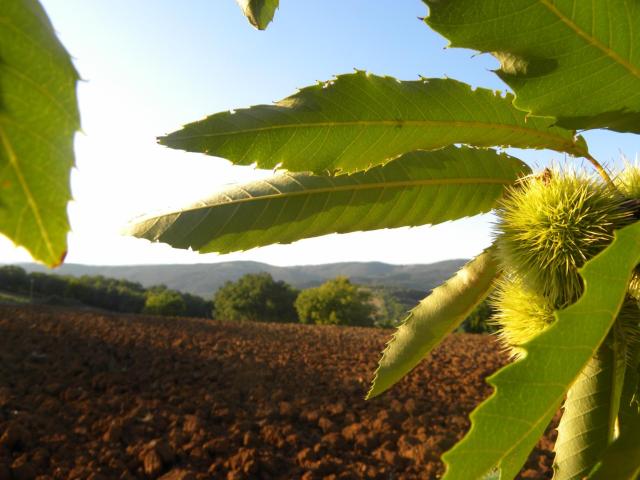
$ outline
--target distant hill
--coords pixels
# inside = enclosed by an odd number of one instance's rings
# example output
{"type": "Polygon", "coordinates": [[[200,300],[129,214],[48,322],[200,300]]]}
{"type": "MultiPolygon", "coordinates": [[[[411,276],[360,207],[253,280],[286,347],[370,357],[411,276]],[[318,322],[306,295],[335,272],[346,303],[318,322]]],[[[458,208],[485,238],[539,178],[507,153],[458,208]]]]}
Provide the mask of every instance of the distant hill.
{"type": "Polygon", "coordinates": [[[257,262],[239,261],[208,264],[178,265],[91,266],[76,264],[66,264],[52,272],[39,265],[33,264],[20,264],[29,272],[36,271],[76,276],[89,275],[97,275],[139,282],[146,287],[163,283],[172,289],[195,294],[208,298],[228,280],[234,281],[246,273],[268,272],[277,280],[282,280],[300,289],[316,286],[331,278],[341,275],[349,277],[353,282],[366,285],[376,285],[416,290],[427,292],[448,278],[467,261],[455,259],[430,264],[394,265],[377,262],[349,262],[318,265],[306,265],[286,267],[279,267],[257,262]]]}

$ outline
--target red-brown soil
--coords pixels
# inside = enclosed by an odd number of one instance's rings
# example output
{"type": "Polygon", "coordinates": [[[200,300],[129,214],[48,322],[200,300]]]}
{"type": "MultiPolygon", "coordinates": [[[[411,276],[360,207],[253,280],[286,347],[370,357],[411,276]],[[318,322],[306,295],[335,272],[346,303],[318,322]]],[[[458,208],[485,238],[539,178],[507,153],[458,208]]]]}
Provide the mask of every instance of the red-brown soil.
{"type": "MultiPolygon", "coordinates": [[[[444,468],[437,458],[460,438],[469,425],[467,415],[491,391],[482,379],[507,361],[491,337],[453,334],[432,356],[390,392],[369,402],[363,399],[378,356],[390,332],[372,329],[263,324],[234,324],[201,320],[102,314],[40,307],[0,307],[0,480],[160,478],[164,480],[277,478],[288,479],[431,479],[440,477],[444,468]]],[[[550,478],[552,430],[527,462],[522,478],[550,478]]]]}

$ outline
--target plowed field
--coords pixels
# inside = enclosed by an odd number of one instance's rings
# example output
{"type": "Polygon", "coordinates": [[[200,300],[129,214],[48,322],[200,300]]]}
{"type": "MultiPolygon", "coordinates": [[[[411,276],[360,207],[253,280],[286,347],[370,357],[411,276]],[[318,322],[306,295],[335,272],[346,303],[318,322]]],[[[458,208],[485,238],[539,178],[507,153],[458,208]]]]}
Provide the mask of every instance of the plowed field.
{"type": "MultiPolygon", "coordinates": [[[[0,307],[0,480],[63,479],[274,479],[436,479],[444,472],[438,456],[453,445],[468,427],[467,413],[491,391],[482,379],[507,361],[492,338],[465,334],[453,334],[432,356],[390,392],[370,402],[363,399],[374,366],[390,332],[372,329],[248,323],[238,324],[200,320],[117,315],[39,307],[0,307]]],[[[522,478],[550,478],[552,429],[523,469],[522,478]]]]}

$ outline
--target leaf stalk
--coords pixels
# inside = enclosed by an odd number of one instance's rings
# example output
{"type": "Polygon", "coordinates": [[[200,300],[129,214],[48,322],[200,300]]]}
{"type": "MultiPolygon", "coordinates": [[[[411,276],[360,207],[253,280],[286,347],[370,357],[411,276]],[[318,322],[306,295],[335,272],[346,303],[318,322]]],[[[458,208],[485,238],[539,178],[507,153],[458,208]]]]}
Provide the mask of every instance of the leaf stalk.
{"type": "Polygon", "coordinates": [[[601,164],[590,154],[586,154],[585,157],[592,165],[603,179],[609,186],[615,190],[617,190],[617,188],[609,175],[601,164]]]}

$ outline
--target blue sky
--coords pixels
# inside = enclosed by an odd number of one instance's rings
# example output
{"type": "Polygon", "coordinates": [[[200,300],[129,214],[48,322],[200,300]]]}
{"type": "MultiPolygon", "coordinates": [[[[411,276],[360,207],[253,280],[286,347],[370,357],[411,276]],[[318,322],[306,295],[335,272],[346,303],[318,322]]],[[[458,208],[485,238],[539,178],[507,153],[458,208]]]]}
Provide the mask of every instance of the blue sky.
{"type": "MultiPolygon", "coordinates": [[[[491,57],[457,49],[445,50],[446,42],[418,19],[428,12],[420,0],[283,0],[275,20],[265,32],[256,31],[245,20],[234,0],[90,0],[41,0],[82,77],[79,92],[83,131],[76,139],[77,168],[72,175],[72,190],[75,200],[69,207],[72,229],[68,262],[95,264],[181,263],[253,260],[281,265],[374,260],[392,263],[425,263],[450,258],[472,256],[490,243],[490,215],[436,226],[328,236],[284,246],[278,245],[225,256],[197,254],[118,235],[119,230],[132,217],[153,210],[182,205],[230,183],[247,181],[271,174],[246,167],[233,167],[226,160],[167,149],[156,144],[154,138],[214,112],[278,100],[305,86],[357,68],[402,79],[449,76],[474,85],[503,90],[507,87],[489,70],[498,66],[491,57]]],[[[613,167],[623,153],[633,159],[640,150],[640,140],[631,135],[596,132],[586,135],[595,157],[613,167]]],[[[513,152],[536,167],[564,157],[554,152],[513,152]]],[[[0,254],[5,261],[29,261],[28,255],[2,239],[0,254]]]]}

